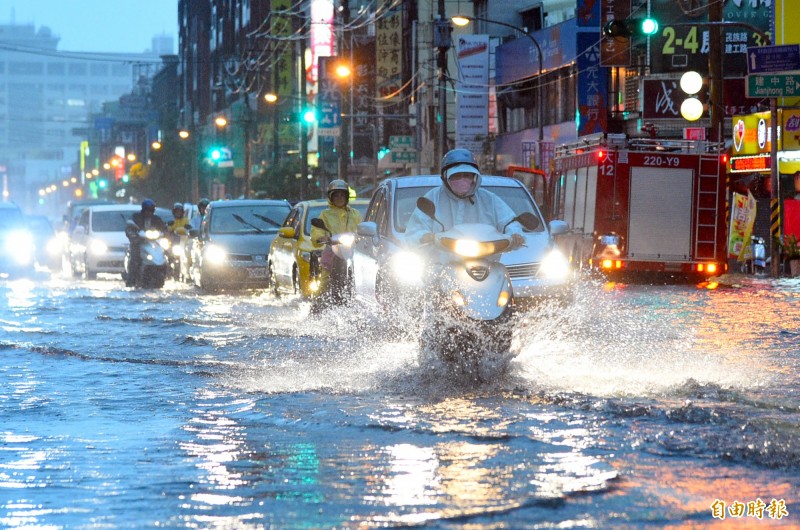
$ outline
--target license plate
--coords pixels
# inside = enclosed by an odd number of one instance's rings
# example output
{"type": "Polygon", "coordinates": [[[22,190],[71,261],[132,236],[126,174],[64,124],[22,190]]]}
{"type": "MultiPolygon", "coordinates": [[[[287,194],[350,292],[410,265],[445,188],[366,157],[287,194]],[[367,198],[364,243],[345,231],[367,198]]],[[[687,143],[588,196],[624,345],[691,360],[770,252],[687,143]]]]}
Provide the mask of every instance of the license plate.
{"type": "Polygon", "coordinates": [[[249,268],[247,269],[249,278],[265,278],[266,276],[266,268],[262,268],[261,267],[257,268],[249,268]]]}

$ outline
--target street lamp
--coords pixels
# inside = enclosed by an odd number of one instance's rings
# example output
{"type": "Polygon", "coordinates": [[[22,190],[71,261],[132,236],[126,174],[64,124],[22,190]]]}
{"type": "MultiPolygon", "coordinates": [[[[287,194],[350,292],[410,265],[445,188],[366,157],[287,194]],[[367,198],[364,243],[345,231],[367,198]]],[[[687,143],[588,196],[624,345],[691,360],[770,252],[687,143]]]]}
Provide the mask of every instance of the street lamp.
{"type": "Polygon", "coordinates": [[[514,30],[526,36],[534,45],[538,54],[537,100],[538,142],[539,140],[539,147],[537,155],[537,167],[541,169],[541,154],[543,138],[543,101],[542,97],[543,55],[540,45],[536,39],[529,33],[522,28],[505,22],[476,16],[458,15],[451,18],[452,22],[457,26],[462,27],[466,26],[471,21],[482,21],[506,27],[514,30]]]}

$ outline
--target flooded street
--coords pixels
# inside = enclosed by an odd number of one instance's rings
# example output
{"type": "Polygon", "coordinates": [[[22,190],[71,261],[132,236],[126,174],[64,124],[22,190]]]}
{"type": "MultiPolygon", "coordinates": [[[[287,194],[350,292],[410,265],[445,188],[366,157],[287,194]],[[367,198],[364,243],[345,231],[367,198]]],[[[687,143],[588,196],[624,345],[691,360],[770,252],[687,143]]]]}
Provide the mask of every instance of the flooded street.
{"type": "Polygon", "coordinates": [[[800,527],[800,281],[736,276],[715,290],[686,286],[640,286],[585,284],[569,308],[544,307],[521,318],[513,346],[520,352],[508,373],[481,385],[420,361],[416,338],[357,308],[335,317],[308,318],[308,305],[294,298],[277,299],[266,293],[204,294],[191,287],[169,282],[164,290],[130,290],[119,279],[19,281],[0,283],[0,528],[346,528],[403,527],[490,529],[559,528],[753,528],[800,527]]]}

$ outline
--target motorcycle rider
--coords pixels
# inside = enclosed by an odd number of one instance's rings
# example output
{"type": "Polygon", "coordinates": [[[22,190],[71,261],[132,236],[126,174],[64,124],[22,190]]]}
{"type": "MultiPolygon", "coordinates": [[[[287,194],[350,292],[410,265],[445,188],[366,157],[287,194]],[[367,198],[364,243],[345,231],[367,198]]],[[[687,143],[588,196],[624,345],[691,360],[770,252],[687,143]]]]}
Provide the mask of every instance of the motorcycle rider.
{"type": "Polygon", "coordinates": [[[185,241],[192,226],[189,219],[185,214],[185,209],[183,203],[177,202],[173,205],[172,212],[175,219],[168,222],[167,226],[170,236],[173,251],[171,261],[174,276],[179,279],[181,272],[181,263],[184,259],[185,245],[180,245],[181,241],[185,241]],[[181,256],[175,253],[176,251],[181,252],[181,256]]]}
{"type": "MultiPolygon", "coordinates": [[[[327,193],[329,207],[321,212],[319,217],[324,223],[329,233],[320,228],[312,226],[311,231],[311,242],[317,246],[324,245],[330,242],[331,236],[347,232],[356,232],[356,227],[362,220],[360,213],[355,209],[349,206],[350,190],[348,184],[343,180],[337,179],[330,182],[327,193]]],[[[331,271],[322,266],[320,273],[320,297],[326,297],[331,300],[341,302],[340,295],[347,286],[331,281],[331,271]]],[[[346,280],[346,275],[337,274],[335,280],[346,280]]]]}
{"type": "Polygon", "coordinates": [[[133,214],[132,220],[138,230],[134,231],[126,230],[126,234],[130,242],[130,250],[129,273],[126,279],[126,285],[131,286],[135,284],[135,279],[138,274],[141,263],[140,255],[141,243],[140,239],[135,232],[139,230],[148,230],[152,229],[161,231],[163,233],[167,233],[167,227],[163,220],[155,214],[156,204],[152,199],[147,198],[142,201],[140,211],[133,214]]]}
{"type": "Polygon", "coordinates": [[[433,242],[434,233],[450,229],[455,225],[467,223],[477,223],[495,226],[498,231],[511,235],[511,248],[518,248],[524,244],[523,227],[517,220],[509,224],[515,216],[514,211],[499,197],[488,190],[481,188],[481,176],[478,165],[470,150],[462,148],[455,148],[446,153],[442,160],[440,173],[442,185],[428,191],[425,195],[436,206],[436,218],[444,227],[417,208],[412,214],[406,226],[405,240],[413,246],[433,242]]]}
{"type": "Polygon", "coordinates": [[[208,198],[201,198],[197,204],[197,212],[193,216],[190,221],[191,227],[197,230],[199,230],[207,208],[210,202],[208,198]]]}
{"type": "Polygon", "coordinates": [[[189,230],[192,227],[189,218],[185,216],[185,209],[183,203],[177,202],[173,205],[172,212],[175,219],[167,222],[168,231],[176,236],[183,237],[187,236],[189,230]]]}

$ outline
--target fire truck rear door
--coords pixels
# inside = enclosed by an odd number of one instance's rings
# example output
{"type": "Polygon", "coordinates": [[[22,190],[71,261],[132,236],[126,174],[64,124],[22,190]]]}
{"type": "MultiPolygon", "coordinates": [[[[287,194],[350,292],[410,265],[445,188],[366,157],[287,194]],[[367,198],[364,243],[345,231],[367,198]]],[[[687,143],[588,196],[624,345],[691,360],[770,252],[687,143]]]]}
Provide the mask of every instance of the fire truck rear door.
{"type": "Polygon", "coordinates": [[[630,168],[630,204],[627,248],[629,258],[639,260],[678,261],[691,259],[693,173],[692,169],[670,169],[634,166],[630,168]]]}

